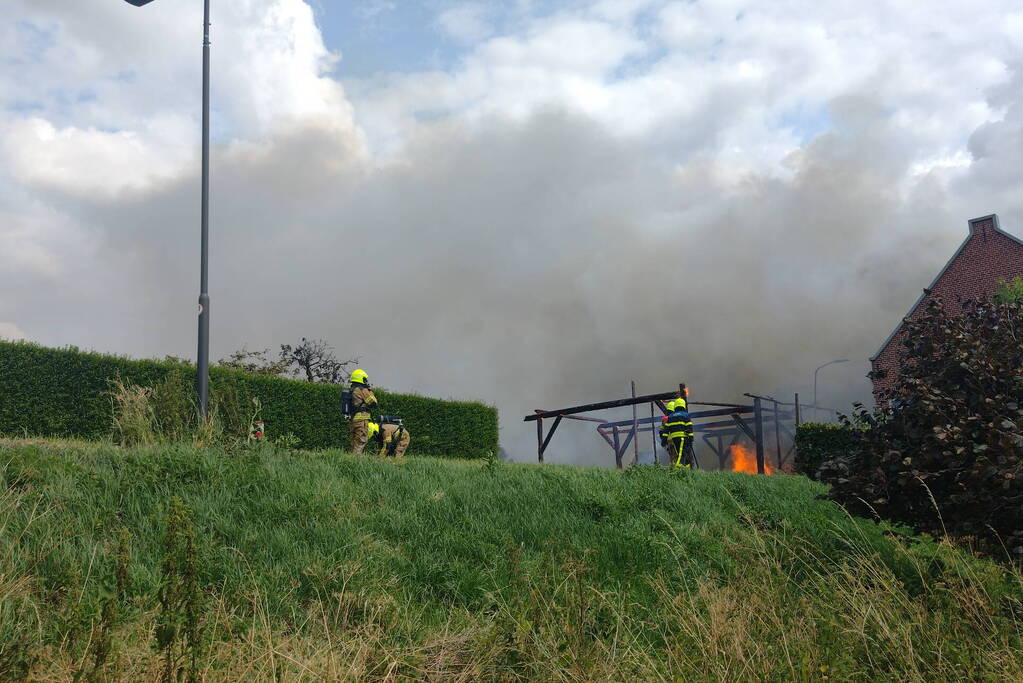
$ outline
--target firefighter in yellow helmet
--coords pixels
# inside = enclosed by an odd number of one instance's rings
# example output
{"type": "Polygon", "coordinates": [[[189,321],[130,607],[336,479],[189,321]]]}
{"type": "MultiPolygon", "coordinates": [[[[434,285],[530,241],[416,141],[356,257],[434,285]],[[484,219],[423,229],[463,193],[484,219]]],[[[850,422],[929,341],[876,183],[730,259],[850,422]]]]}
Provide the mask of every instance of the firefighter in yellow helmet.
{"type": "Polygon", "coordinates": [[[683,396],[667,403],[665,407],[670,411],[662,422],[660,433],[662,445],[667,447],[672,459],[673,466],[678,467],[684,466],[688,467],[697,465],[693,444],[694,433],[692,421],[688,411],[687,401],[683,396]]]}
{"type": "Polygon", "coordinates": [[[370,387],[367,374],[363,369],[357,369],[352,372],[350,379],[352,392],[352,417],[349,424],[349,435],[351,451],[357,454],[362,453],[369,439],[368,426],[371,419],[371,410],[377,407],[378,402],[370,387]]]}
{"type": "Polygon", "coordinates": [[[398,421],[385,421],[381,424],[374,422],[368,422],[368,436],[379,446],[378,457],[391,456],[402,459],[411,441],[409,431],[398,421]]]}

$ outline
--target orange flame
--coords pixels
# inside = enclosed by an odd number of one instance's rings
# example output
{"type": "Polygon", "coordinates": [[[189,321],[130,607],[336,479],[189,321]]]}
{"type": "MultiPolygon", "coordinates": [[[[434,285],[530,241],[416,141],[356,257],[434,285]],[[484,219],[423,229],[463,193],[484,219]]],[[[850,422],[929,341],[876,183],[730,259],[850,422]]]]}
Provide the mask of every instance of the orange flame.
{"type": "MultiPolygon", "coordinates": [[[[731,470],[735,472],[739,472],[751,474],[758,474],[756,456],[754,452],[740,444],[736,444],[729,447],[731,458],[731,470]]],[[[774,474],[775,470],[765,459],[765,474],[774,474]]]]}

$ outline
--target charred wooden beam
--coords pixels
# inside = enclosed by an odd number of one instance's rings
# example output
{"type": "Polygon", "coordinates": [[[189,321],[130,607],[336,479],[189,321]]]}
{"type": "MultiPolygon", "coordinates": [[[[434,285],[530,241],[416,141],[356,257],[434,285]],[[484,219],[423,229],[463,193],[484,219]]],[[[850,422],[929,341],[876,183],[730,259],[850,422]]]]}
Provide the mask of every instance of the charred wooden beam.
{"type": "Polygon", "coordinates": [[[753,442],[756,443],[756,436],[754,432],[739,414],[733,414],[731,417],[736,425],[741,431],[746,436],[753,442]]]}
{"type": "MultiPolygon", "coordinates": [[[[650,429],[652,441],[652,450],[654,462],[655,465],[659,463],[658,458],[657,437],[654,432],[653,425],[650,429]]],[[[652,424],[654,417],[654,403],[650,403],[650,412],[651,416],[650,419],[652,424]]]]}
{"type": "Polygon", "coordinates": [[[619,434],[619,430],[616,425],[613,429],[613,446],[615,453],[616,466],[618,469],[622,469],[621,454],[619,434]]]}
{"type": "Polygon", "coordinates": [[[775,400],[773,408],[774,428],[776,445],[777,465],[780,472],[782,465],[782,459],[783,459],[780,440],[780,424],[779,417],[778,402],[775,400]]]}
{"type": "Polygon", "coordinates": [[[764,448],[764,438],[763,419],[761,402],[761,398],[754,398],[754,432],[756,436],[755,444],[758,474],[765,474],[764,448]]]}
{"type": "Polygon", "coordinates": [[[598,433],[613,450],[614,448],[614,443],[608,435],[603,429],[602,427],[598,426],[597,429],[598,433]]]}
{"type": "MultiPolygon", "coordinates": [[[[734,409],[720,409],[691,412],[690,417],[694,420],[723,416],[730,416],[737,413],[747,412],[753,413],[753,406],[739,406],[739,408],[748,408],[748,411],[738,411],[734,409]]],[[[601,426],[606,427],[616,426],[621,427],[632,426],[633,420],[620,420],[612,422],[603,422],[601,426]]],[[[659,424],[661,418],[640,418],[636,421],[640,424],[659,424]]]]}
{"type": "MultiPolygon", "coordinates": [[[[734,420],[729,420],[699,423],[694,421],[694,431],[698,433],[703,432],[715,432],[719,430],[730,431],[736,428],[736,424],[734,420]]],[[[654,418],[653,422],[648,418],[639,418],[639,432],[659,431],[660,418],[654,418]]],[[[598,430],[603,428],[610,429],[615,427],[622,428],[631,428],[632,422],[631,420],[609,423],[603,423],[598,426],[598,430]]],[[[749,440],[754,441],[751,435],[749,440]]],[[[784,425],[782,428],[785,431],[784,425]]]]}
{"type": "MultiPolygon", "coordinates": [[[[543,455],[562,419],[560,415],[555,420],[543,442],[540,448],[540,452],[541,460],[543,455]]],[[[541,423],[538,420],[538,425],[541,423]]]]}
{"type": "Polygon", "coordinates": [[[618,462],[621,463],[623,459],[624,455],[627,450],[629,446],[633,441],[636,435],[636,431],[630,429],[623,443],[622,443],[620,452],[617,459],[618,462]]]}
{"type": "MultiPolygon", "coordinates": [[[[524,421],[534,421],[545,418],[553,418],[586,412],[622,407],[626,407],[636,404],[670,400],[678,397],[678,392],[667,392],[659,394],[655,394],[604,402],[587,404],[551,411],[536,411],[534,415],[525,416],[524,421]]],[[[692,402],[689,405],[699,405],[748,410],[746,406],[728,403],[692,402]]]]}
{"type": "MultiPolygon", "coordinates": [[[[637,433],[638,428],[637,411],[637,404],[633,403],[632,407],[633,413],[632,433],[634,437],[637,433]]],[[[637,437],[634,441],[634,457],[633,464],[637,464],[639,457],[639,440],[637,437]]],[[[634,379],[631,383],[631,393],[632,399],[636,399],[636,385],[634,379]]]]}
{"type": "Polygon", "coordinates": [[[566,419],[580,421],[585,421],[600,424],[607,422],[599,418],[590,417],[578,415],[561,415],[566,419]]]}
{"type": "Polygon", "coordinates": [[[543,464],[543,456],[544,450],[542,445],[544,436],[543,432],[542,419],[537,420],[537,432],[538,454],[538,462],[543,464]]]}
{"type": "Polygon", "coordinates": [[[678,395],[674,392],[665,392],[667,393],[631,398],[573,406],[559,410],[538,412],[534,415],[526,416],[523,421],[531,421],[544,418],[575,414],[592,411],[631,406],[635,403],[644,403],[652,401],[674,399],[678,395]]]}

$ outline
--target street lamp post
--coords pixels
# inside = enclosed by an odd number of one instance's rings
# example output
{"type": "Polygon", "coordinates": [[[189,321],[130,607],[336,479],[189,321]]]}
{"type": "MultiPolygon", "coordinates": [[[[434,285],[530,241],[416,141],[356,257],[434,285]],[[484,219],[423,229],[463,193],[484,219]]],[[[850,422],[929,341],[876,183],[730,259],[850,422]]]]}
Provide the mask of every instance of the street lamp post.
{"type": "Polygon", "coordinates": [[[814,372],[814,393],[813,395],[814,419],[816,422],[818,415],[817,392],[817,373],[823,368],[833,364],[848,362],[848,359],[836,359],[828,362],[816,368],[814,372]]]}
{"type": "MultiPolygon", "coordinates": [[[[210,48],[210,0],[204,0],[203,78],[202,91],[203,106],[202,116],[201,227],[201,250],[197,361],[197,373],[196,388],[200,414],[205,418],[208,409],[209,357],[209,326],[208,261],[209,216],[209,138],[210,48]]],[[[126,0],[129,4],[139,7],[148,4],[154,0],[126,0]]]]}

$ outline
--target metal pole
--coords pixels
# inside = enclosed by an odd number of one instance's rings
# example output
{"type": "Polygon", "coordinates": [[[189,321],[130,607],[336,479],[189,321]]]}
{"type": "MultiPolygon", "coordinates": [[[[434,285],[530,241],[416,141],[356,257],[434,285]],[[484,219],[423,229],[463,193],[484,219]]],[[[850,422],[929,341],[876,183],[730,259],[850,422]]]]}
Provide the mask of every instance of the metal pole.
{"type": "Polygon", "coordinates": [[[800,424],[800,410],[799,395],[797,392],[795,395],[795,425],[797,428],[800,424]]]}
{"type": "Polygon", "coordinates": [[[776,400],[773,405],[774,411],[774,427],[776,439],[777,466],[780,472],[782,468],[782,460],[783,458],[780,443],[780,427],[778,403],[776,400]]]}
{"type": "Polygon", "coordinates": [[[815,370],[814,377],[814,383],[813,406],[813,421],[818,422],[817,398],[817,374],[821,368],[819,367],[815,370]]]}
{"type": "MultiPolygon", "coordinates": [[[[637,415],[637,407],[634,402],[632,407],[633,411],[633,416],[634,450],[634,459],[633,464],[638,464],[639,452],[638,424],[637,415]]],[[[632,398],[636,399],[636,387],[634,379],[631,383],[631,388],[632,398]]]]}
{"type": "Polygon", "coordinates": [[[817,375],[820,369],[835,364],[848,362],[848,359],[835,359],[819,366],[815,369],[814,376],[813,418],[815,422],[818,420],[817,385],[817,375]]]}
{"type": "Polygon", "coordinates": [[[210,107],[210,0],[204,0],[203,78],[202,93],[203,104],[202,123],[202,172],[201,221],[201,262],[198,329],[197,370],[197,394],[200,414],[203,418],[208,415],[209,381],[209,335],[210,319],[208,285],[209,198],[209,129],[210,107]]]}
{"type": "Polygon", "coordinates": [[[654,462],[654,466],[659,465],[657,442],[657,433],[656,424],[654,421],[655,416],[654,409],[654,403],[650,402],[651,433],[652,441],[652,449],[654,462]]]}
{"type": "Polygon", "coordinates": [[[754,427],[757,468],[759,474],[765,474],[764,450],[763,429],[763,421],[761,399],[755,397],[754,402],[755,423],[754,427]]]}

